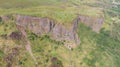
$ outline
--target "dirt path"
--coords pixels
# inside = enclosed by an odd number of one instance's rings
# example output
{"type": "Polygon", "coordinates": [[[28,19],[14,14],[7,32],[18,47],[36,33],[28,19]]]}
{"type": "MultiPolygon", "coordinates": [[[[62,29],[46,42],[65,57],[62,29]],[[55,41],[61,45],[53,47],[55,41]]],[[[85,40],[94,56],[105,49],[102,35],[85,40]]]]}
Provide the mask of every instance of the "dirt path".
{"type": "Polygon", "coordinates": [[[22,29],[21,28],[21,32],[23,36],[24,36],[26,41],[27,41],[25,46],[26,50],[27,50],[34,61],[36,65],[38,64],[35,57],[34,56],[32,52],[31,45],[30,41],[27,39],[27,33],[22,29]]]}
{"type": "Polygon", "coordinates": [[[37,62],[36,59],[33,54],[31,49],[30,42],[28,40],[27,43],[25,46],[26,50],[28,51],[35,63],[37,66],[37,62]]]}

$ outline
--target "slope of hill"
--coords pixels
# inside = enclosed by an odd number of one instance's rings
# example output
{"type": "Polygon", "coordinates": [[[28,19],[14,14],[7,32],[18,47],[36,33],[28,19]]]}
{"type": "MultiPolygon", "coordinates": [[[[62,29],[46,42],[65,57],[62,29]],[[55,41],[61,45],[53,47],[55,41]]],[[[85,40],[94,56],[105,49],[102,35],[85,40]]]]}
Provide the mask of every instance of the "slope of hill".
{"type": "MultiPolygon", "coordinates": [[[[120,35],[120,17],[119,8],[120,10],[119,4],[115,4],[112,0],[62,0],[23,0],[25,1],[19,0],[0,0],[0,67],[120,67],[120,35]]],[[[119,3],[119,0],[115,0],[115,2],[119,3]]]]}

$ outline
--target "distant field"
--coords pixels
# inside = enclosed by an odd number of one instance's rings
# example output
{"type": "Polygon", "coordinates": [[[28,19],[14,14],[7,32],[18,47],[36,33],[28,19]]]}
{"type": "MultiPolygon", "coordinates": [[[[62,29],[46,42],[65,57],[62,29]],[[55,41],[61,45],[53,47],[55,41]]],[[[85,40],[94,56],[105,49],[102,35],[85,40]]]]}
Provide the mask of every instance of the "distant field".
{"type": "MultiPolygon", "coordinates": [[[[16,14],[30,15],[34,16],[47,17],[54,19],[56,22],[63,23],[65,24],[69,22],[69,23],[73,21],[73,19],[75,19],[78,14],[83,15],[92,16],[96,16],[96,17],[100,16],[101,10],[98,9],[100,8],[93,8],[85,5],[81,5],[79,4],[85,3],[89,3],[87,0],[81,1],[83,0],[74,0],[76,1],[70,0],[23,0],[25,1],[19,0],[0,0],[0,15],[16,14]]],[[[90,3],[91,3],[95,2],[95,0],[90,0],[90,3]]]]}
{"type": "Polygon", "coordinates": [[[91,16],[98,17],[101,15],[102,15],[101,10],[100,10],[96,8],[92,8],[88,6],[81,6],[80,8],[68,7],[64,7],[60,6],[62,7],[51,6],[47,7],[49,6],[39,6],[37,7],[23,8],[24,9],[18,8],[13,9],[15,8],[11,9],[13,8],[10,9],[0,9],[0,15],[3,15],[16,14],[28,15],[32,16],[47,17],[52,19],[59,23],[63,23],[67,25],[68,25],[76,18],[78,14],[81,15],[91,16]]]}
{"type": "Polygon", "coordinates": [[[90,1],[84,0],[23,0],[25,1],[21,0],[0,0],[0,8],[18,8],[31,7],[39,6],[44,5],[63,5],[61,6],[66,5],[70,5],[68,6],[73,5],[78,6],[83,3],[93,3],[97,1],[93,0],[88,0],[90,1]]]}
{"type": "Polygon", "coordinates": [[[63,0],[23,0],[25,1],[21,0],[0,0],[0,8],[19,8],[28,7],[32,7],[42,5],[52,5],[50,4],[55,5],[56,5],[60,4],[64,2],[63,0]]]}

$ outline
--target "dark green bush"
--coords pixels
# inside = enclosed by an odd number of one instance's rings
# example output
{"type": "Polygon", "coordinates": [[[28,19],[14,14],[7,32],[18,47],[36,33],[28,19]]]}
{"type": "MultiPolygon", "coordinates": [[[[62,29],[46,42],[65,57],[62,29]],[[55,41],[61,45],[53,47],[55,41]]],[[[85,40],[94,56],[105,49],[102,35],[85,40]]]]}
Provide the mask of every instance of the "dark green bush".
{"type": "Polygon", "coordinates": [[[0,51],[0,58],[3,58],[4,57],[4,53],[1,49],[0,51]]]}
{"type": "Polygon", "coordinates": [[[63,66],[62,62],[55,57],[52,57],[51,59],[51,63],[52,63],[50,67],[63,67],[63,66]]]}
{"type": "Polygon", "coordinates": [[[38,37],[35,33],[30,32],[32,33],[28,33],[28,39],[32,40],[36,40],[34,39],[38,37]]]}

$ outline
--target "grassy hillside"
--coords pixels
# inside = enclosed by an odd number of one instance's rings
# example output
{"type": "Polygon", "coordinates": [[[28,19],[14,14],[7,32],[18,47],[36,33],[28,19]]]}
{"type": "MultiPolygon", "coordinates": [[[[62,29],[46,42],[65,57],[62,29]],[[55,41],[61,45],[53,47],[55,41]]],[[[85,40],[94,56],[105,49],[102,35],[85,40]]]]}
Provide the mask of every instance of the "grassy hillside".
{"type": "Polygon", "coordinates": [[[99,2],[108,4],[108,6],[107,7],[100,5],[97,4],[98,0],[49,0],[23,0],[25,1],[19,0],[0,0],[0,16],[13,15],[18,14],[34,16],[43,17],[47,17],[52,19],[59,23],[69,26],[78,15],[82,15],[92,17],[103,17],[104,21],[102,28],[100,32],[101,33],[95,33],[91,28],[86,25],[82,23],[79,24],[77,32],[80,38],[81,43],[75,48],[72,50],[67,49],[64,45],[64,42],[61,42],[53,40],[47,35],[39,36],[35,34],[30,31],[27,32],[27,38],[31,43],[32,51],[35,58],[38,63],[38,65],[36,65],[29,53],[26,50],[24,44],[25,46],[25,40],[20,40],[22,41],[9,39],[6,39],[7,35],[8,36],[13,32],[19,32],[16,27],[15,23],[14,18],[7,21],[0,21],[0,66],[2,67],[6,67],[7,65],[5,58],[11,55],[13,48],[18,47],[19,47],[19,53],[16,57],[18,58],[13,58],[12,62],[13,66],[12,67],[18,66],[21,67],[54,67],[56,66],[51,66],[56,64],[60,65],[57,67],[70,67],[71,64],[72,66],[73,67],[120,67],[120,40],[120,22],[119,5],[114,5],[118,7],[113,7],[112,1],[110,0],[99,0],[99,2]],[[57,58],[56,62],[51,61],[51,57],[55,57],[57,58]]]}
{"type": "Polygon", "coordinates": [[[0,0],[0,6],[3,8],[19,8],[32,7],[44,5],[49,5],[47,6],[52,5],[76,5],[77,6],[83,3],[93,3],[97,1],[95,0],[90,0],[90,2],[86,0],[74,0],[76,1],[70,0],[23,0],[25,1],[19,0],[0,0]]]}
{"type": "Polygon", "coordinates": [[[18,9],[20,8],[16,9],[18,8],[10,9],[0,9],[0,15],[6,15],[15,14],[13,15],[17,14],[28,15],[32,16],[47,17],[52,19],[59,23],[67,24],[68,25],[71,23],[72,23],[73,20],[79,15],[84,15],[89,16],[100,17],[102,15],[102,11],[101,13],[100,9],[94,8],[92,8],[88,6],[81,6],[80,8],[68,7],[64,6],[66,7],[62,6],[64,7],[60,6],[59,7],[53,6],[48,6],[50,7],[46,6],[40,6],[38,7],[28,8],[18,9]],[[70,23],[68,24],[66,23],[70,23]]]}
{"type": "Polygon", "coordinates": [[[0,6],[3,8],[19,8],[32,7],[43,5],[52,5],[50,4],[54,5],[58,5],[63,3],[63,0],[23,0],[25,1],[19,0],[0,0],[0,6]]]}

